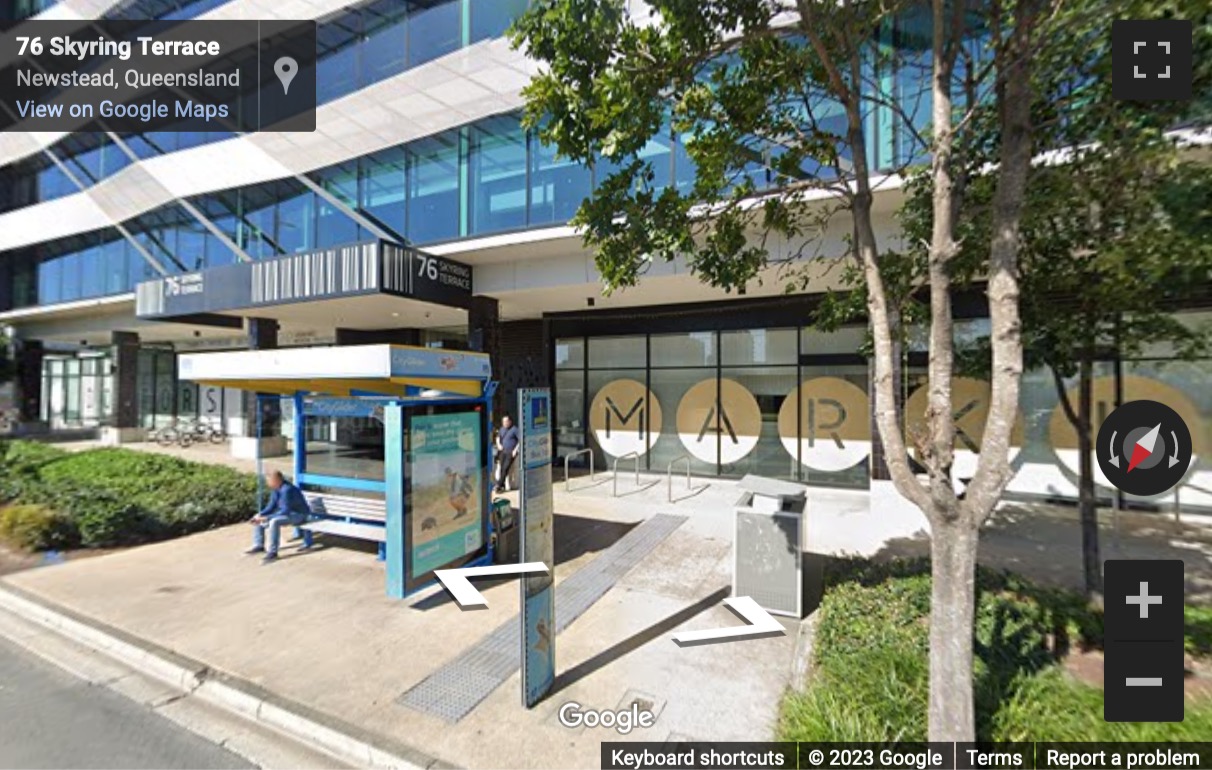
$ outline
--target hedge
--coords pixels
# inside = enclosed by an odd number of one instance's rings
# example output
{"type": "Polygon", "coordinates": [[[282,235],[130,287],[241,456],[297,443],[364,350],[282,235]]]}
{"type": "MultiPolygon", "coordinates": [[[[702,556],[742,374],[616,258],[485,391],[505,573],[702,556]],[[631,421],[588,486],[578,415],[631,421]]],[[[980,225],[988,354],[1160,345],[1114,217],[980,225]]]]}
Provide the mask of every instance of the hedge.
{"type": "MultiPolygon", "coordinates": [[[[20,546],[30,548],[65,547],[63,541],[93,547],[128,545],[178,536],[242,521],[255,511],[256,477],[227,468],[160,455],[117,448],[105,448],[73,453],[35,442],[0,440],[0,504],[10,503],[9,509],[33,505],[57,515],[46,519],[46,526],[55,530],[42,534],[0,535],[20,546]]],[[[25,522],[34,515],[24,512],[15,517],[25,522]]],[[[17,527],[23,534],[31,525],[27,523],[17,527]]]]}
{"type": "MultiPolygon", "coordinates": [[[[928,560],[920,559],[875,563],[857,558],[832,561],[826,572],[826,591],[819,610],[812,672],[806,691],[784,696],[779,727],[780,741],[925,741],[927,736],[928,638],[931,587],[928,560]]],[[[1014,574],[978,569],[974,658],[974,689],[978,740],[1073,741],[1102,740],[1205,740],[1212,732],[1212,703],[1188,705],[1184,723],[1148,725],[1103,723],[1101,691],[1069,676],[1061,662],[1069,649],[1102,648],[1102,618],[1077,594],[1038,586],[1014,574]]],[[[1187,615],[1187,649],[1208,655],[1212,613],[1191,607],[1187,615]]]]}
{"type": "Polygon", "coordinates": [[[0,509],[0,539],[21,548],[29,550],[46,550],[70,548],[79,544],[79,532],[74,522],[67,516],[40,505],[10,505],[0,509]]]}

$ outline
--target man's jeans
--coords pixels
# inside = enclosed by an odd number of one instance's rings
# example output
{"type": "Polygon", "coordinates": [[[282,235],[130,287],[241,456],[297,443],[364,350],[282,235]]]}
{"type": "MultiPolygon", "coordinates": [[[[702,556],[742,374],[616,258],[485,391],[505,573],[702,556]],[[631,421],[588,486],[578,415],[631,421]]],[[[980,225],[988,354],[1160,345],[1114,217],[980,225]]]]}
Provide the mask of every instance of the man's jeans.
{"type": "Polygon", "coordinates": [[[254,547],[265,549],[267,554],[276,554],[279,548],[281,528],[285,526],[297,526],[306,522],[307,517],[302,514],[296,514],[286,515],[278,514],[266,518],[265,522],[254,526],[254,547]],[[265,542],[266,531],[268,531],[268,546],[265,542]]]}
{"type": "Polygon", "coordinates": [[[504,489],[508,487],[511,480],[510,476],[515,458],[512,451],[502,450],[497,453],[497,458],[496,487],[499,489],[504,489]]]}

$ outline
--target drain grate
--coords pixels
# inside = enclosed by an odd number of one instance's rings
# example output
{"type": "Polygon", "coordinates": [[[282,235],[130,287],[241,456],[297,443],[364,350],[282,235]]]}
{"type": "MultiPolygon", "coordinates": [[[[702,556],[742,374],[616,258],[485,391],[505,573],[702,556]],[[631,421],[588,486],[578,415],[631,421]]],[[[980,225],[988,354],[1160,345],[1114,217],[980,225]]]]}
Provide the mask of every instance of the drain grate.
{"type": "MultiPolygon", "coordinates": [[[[520,619],[515,615],[475,645],[401,695],[397,703],[451,722],[458,722],[520,667],[520,619]]],[[[558,584],[556,588],[556,633],[560,633],[602,597],[612,587],[687,519],[683,516],[658,514],[635,527],[590,563],[558,584]]]]}

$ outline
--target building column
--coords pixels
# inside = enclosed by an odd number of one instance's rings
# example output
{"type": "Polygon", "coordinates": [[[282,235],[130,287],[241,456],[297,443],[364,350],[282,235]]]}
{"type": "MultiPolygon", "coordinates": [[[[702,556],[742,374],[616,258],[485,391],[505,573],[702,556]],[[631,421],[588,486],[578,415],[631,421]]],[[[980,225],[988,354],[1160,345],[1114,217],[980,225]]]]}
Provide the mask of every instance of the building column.
{"type": "Polygon", "coordinates": [[[112,335],[114,375],[114,404],[113,425],[118,428],[139,428],[138,393],[138,360],[139,338],[135,332],[115,331],[112,335]]]}
{"type": "Polygon", "coordinates": [[[37,340],[17,340],[14,359],[16,364],[15,393],[20,423],[41,423],[42,388],[44,348],[42,342],[37,340]]]}
{"type": "Polygon", "coordinates": [[[103,425],[100,437],[103,443],[114,445],[141,440],[144,435],[139,423],[138,366],[139,337],[135,332],[113,331],[111,337],[112,348],[111,371],[113,375],[113,413],[105,416],[109,424],[103,425]]]}
{"type": "MultiPolygon", "coordinates": [[[[287,438],[281,434],[281,408],[276,394],[268,394],[264,400],[257,394],[245,391],[242,395],[244,406],[244,435],[231,438],[232,456],[248,459],[263,457],[281,456],[287,453],[287,438]],[[260,427],[260,435],[258,438],[258,423],[260,427]]],[[[246,323],[249,350],[269,350],[278,348],[279,324],[275,319],[247,318],[246,323]]]]}
{"type": "MultiPolygon", "coordinates": [[[[472,297],[468,311],[468,345],[471,351],[489,354],[493,380],[501,381],[503,363],[500,354],[500,317],[498,300],[492,297],[478,295],[472,297]]],[[[505,407],[503,400],[504,394],[499,387],[493,402],[493,415],[500,415],[505,407]]]]}

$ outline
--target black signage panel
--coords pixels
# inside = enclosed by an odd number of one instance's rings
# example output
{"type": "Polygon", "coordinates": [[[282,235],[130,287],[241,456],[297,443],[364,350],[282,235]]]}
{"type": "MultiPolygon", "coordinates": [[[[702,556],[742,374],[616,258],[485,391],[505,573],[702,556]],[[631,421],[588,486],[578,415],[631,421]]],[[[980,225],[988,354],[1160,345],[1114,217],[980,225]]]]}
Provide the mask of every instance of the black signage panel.
{"type": "Polygon", "coordinates": [[[136,315],[142,318],[168,318],[274,306],[302,302],[382,293],[467,309],[472,295],[472,267],[455,261],[386,242],[366,242],[357,244],[211,268],[204,271],[167,277],[139,284],[136,291],[136,315]]]}
{"type": "Polygon", "coordinates": [[[409,247],[384,243],[382,259],[384,279],[383,288],[386,292],[437,304],[464,308],[468,307],[473,290],[471,266],[409,247]]]}

